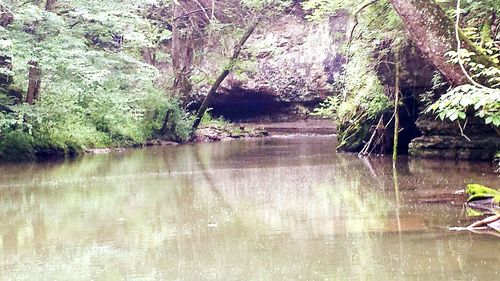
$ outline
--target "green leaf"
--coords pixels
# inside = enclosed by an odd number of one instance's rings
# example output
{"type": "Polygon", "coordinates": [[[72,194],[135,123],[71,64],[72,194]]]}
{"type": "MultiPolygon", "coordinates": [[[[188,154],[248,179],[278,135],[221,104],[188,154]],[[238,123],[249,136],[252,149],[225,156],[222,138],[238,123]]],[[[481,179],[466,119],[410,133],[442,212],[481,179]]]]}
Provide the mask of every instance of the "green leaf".
{"type": "Polygon", "coordinates": [[[444,120],[445,116],[446,113],[444,112],[440,112],[442,113],[439,113],[438,117],[442,120],[444,120]]]}
{"type": "Polygon", "coordinates": [[[470,105],[471,103],[471,101],[470,97],[466,96],[463,96],[460,101],[460,105],[464,107],[466,107],[470,105]]]}
{"type": "Polygon", "coordinates": [[[458,112],[454,112],[449,118],[451,121],[455,121],[458,117],[458,112]]]}
{"type": "Polygon", "coordinates": [[[498,126],[496,127],[500,126],[500,117],[494,117],[492,122],[494,126],[498,126]]]}
{"type": "Polygon", "coordinates": [[[478,110],[481,106],[481,104],[477,103],[475,104],[474,105],[474,110],[478,110]]]}

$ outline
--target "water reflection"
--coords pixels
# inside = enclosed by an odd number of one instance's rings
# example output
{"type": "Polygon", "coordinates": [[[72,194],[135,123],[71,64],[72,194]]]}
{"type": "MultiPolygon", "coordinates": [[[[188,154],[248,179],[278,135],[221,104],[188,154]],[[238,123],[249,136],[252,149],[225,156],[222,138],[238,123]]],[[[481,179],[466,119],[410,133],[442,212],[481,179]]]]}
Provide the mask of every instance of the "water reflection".
{"type": "Polygon", "coordinates": [[[464,233],[449,233],[446,226],[463,224],[461,204],[417,204],[418,198],[449,192],[475,181],[494,186],[499,181],[495,175],[479,173],[488,170],[487,164],[470,164],[459,162],[439,162],[402,159],[394,171],[389,158],[360,159],[355,156],[334,153],[335,142],[325,138],[272,139],[149,149],[105,155],[87,156],[81,159],[59,163],[2,165],[0,177],[0,262],[2,278],[20,280],[113,280],[130,279],[153,280],[427,280],[497,279],[498,271],[500,242],[494,238],[464,233]]]}

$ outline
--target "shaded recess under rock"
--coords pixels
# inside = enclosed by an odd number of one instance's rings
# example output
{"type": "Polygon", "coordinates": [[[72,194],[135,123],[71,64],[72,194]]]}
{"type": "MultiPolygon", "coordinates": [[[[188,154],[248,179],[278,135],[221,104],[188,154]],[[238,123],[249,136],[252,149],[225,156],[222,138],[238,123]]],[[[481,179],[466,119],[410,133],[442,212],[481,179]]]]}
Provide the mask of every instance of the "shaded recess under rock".
{"type": "MultiPolygon", "coordinates": [[[[500,136],[491,125],[486,125],[483,120],[473,117],[469,117],[465,126],[462,120],[463,135],[457,122],[438,120],[434,114],[424,114],[428,103],[423,102],[424,98],[437,100],[440,91],[445,93],[446,89],[437,90],[432,88],[432,77],[436,71],[433,67],[416,48],[409,46],[402,50],[401,61],[402,66],[401,89],[404,107],[400,111],[403,129],[400,134],[400,152],[408,152],[411,156],[427,158],[434,158],[464,160],[480,160],[489,161],[493,160],[495,153],[500,150],[500,136]],[[429,91],[433,91],[433,95],[429,96],[429,91]]],[[[380,79],[384,85],[394,85],[394,75],[393,64],[380,64],[377,70],[380,79]]],[[[380,59],[390,61],[395,61],[390,52],[380,59]]],[[[387,140],[392,144],[392,132],[387,140]]],[[[388,128],[391,133],[393,128],[388,128]]],[[[468,115],[473,116],[474,112],[468,115]]]]}
{"type": "MultiPolygon", "coordinates": [[[[259,121],[263,120],[274,121],[284,120],[289,121],[300,116],[305,116],[332,92],[331,84],[339,77],[344,60],[339,51],[339,47],[344,40],[347,17],[344,13],[334,17],[328,21],[320,23],[307,22],[301,15],[292,15],[284,16],[278,23],[265,29],[265,33],[256,33],[250,38],[243,55],[246,60],[255,62],[254,69],[240,73],[236,71],[231,73],[219,89],[211,105],[213,114],[217,116],[223,115],[227,120],[236,121],[259,121]]],[[[197,108],[200,102],[192,104],[192,109],[197,108]]]]}

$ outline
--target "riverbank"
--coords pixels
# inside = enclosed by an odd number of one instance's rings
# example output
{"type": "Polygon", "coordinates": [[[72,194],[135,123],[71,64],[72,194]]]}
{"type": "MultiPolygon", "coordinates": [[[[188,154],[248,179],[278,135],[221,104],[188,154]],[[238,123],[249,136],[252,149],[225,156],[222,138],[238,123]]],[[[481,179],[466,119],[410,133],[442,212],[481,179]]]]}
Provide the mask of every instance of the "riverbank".
{"type": "Polygon", "coordinates": [[[36,159],[61,158],[68,156],[74,156],[82,154],[99,154],[117,152],[122,152],[127,149],[148,147],[153,146],[176,146],[184,144],[188,144],[208,142],[228,141],[249,138],[260,138],[272,135],[288,134],[292,135],[297,134],[333,135],[335,132],[335,127],[330,120],[320,119],[309,119],[307,120],[300,120],[288,122],[257,122],[241,123],[215,122],[200,126],[191,139],[185,142],[177,142],[170,140],[157,138],[148,140],[143,143],[136,143],[124,146],[100,148],[90,148],[81,150],[73,149],[67,152],[47,149],[36,159]]]}
{"type": "Polygon", "coordinates": [[[116,152],[121,152],[129,148],[139,148],[155,146],[176,146],[185,144],[189,144],[209,142],[229,141],[247,138],[259,138],[268,136],[270,134],[265,130],[258,127],[246,127],[246,126],[229,123],[222,123],[218,124],[213,124],[203,125],[194,133],[192,138],[185,142],[176,142],[171,140],[159,139],[152,139],[140,144],[134,145],[127,147],[87,149],[86,148],[85,153],[90,154],[98,154],[116,152]]]}

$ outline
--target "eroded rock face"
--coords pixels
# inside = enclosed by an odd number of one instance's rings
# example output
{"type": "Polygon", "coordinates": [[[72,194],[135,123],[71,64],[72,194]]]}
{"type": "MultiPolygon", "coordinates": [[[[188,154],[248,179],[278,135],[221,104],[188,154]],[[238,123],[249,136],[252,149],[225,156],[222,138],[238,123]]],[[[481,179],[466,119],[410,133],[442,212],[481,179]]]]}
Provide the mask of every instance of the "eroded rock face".
{"type": "Polygon", "coordinates": [[[255,61],[254,70],[247,72],[243,75],[234,72],[230,74],[220,89],[218,94],[212,105],[214,113],[233,120],[265,118],[266,114],[271,120],[280,115],[287,114],[299,115],[308,111],[332,93],[331,84],[335,82],[339,77],[344,60],[338,49],[344,39],[347,17],[341,14],[325,22],[319,23],[312,23],[297,15],[290,15],[285,17],[264,32],[254,34],[248,43],[247,50],[244,56],[251,61],[255,61]]]}
{"type": "Polygon", "coordinates": [[[484,124],[484,121],[470,117],[464,130],[464,136],[462,136],[458,124],[446,121],[442,121],[429,114],[421,114],[416,123],[423,135],[413,140],[409,146],[409,151],[410,155],[418,157],[431,158],[466,160],[480,160],[489,161],[493,160],[496,151],[500,150],[500,137],[491,126],[484,124]]]}

